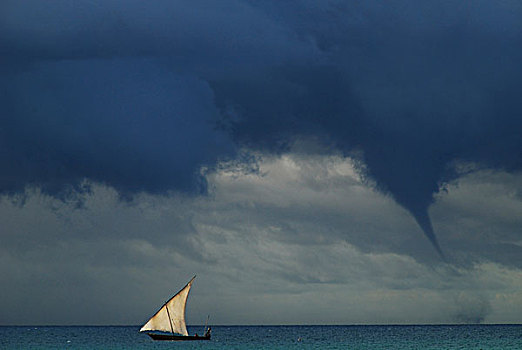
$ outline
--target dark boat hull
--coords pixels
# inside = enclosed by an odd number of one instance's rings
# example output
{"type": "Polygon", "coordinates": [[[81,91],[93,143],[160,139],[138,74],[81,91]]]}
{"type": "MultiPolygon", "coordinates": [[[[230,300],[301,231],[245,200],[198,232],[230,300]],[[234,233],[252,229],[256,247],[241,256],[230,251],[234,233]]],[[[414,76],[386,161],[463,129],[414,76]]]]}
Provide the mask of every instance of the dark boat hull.
{"type": "Polygon", "coordinates": [[[153,340],[160,340],[181,341],[185,341],[204,340],[210,340],[210,335],[208,336],[186,336],[169,334],[147,333],[153,340]]]}

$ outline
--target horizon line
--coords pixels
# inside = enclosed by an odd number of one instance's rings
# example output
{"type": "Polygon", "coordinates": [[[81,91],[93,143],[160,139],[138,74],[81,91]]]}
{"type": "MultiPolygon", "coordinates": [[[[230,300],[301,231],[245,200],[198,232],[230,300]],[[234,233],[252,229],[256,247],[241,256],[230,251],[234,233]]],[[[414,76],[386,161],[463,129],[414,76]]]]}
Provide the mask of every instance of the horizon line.
{"type": "MultiPolygon", "coordinates": [[[[371,323],[349,324],[213,324],[212,327],[297,327],[295,326],[304,327],[315,327],[319,326],[328,327],[348,327],[371,326],[453,326],[522,326],[522,322],[520,323],[392,323],[388,324],[384,323],[371,323]]],[[[134,325],[128,324],[0,324],[0,327],[35,327],[33,328],[42,327],[140,327],[141,324],[134,325]]],[[[191,324],[186,327],[200,327],[205,325],[203,324],[191,324]]]]}

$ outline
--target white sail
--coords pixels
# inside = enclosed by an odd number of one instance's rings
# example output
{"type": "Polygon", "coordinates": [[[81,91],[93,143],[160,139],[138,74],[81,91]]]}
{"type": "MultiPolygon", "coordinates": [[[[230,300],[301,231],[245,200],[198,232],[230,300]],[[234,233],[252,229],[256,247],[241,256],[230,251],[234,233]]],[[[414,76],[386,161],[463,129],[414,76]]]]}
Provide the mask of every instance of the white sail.
{"type": "Polygon", "coordinates": [[[185,287],[164,304],[148,321],[140,330],[140,332],[147,331],[160,331],[176,333],[187,336],[188,334],[185,321],[185,310],[187,298],[195,276],[194,276],[185,287]]]}

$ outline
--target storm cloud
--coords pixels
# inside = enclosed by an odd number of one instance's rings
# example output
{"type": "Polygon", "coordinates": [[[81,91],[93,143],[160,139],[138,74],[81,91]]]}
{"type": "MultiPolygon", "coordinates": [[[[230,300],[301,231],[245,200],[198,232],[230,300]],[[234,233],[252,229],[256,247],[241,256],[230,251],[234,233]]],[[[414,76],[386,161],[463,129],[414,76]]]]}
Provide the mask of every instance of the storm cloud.
{"type": "Polygon", "coordinates": [[[0,124],[0,191],[5,194],[23,193],[28,186],[39,187],[44,193],[59,197],[71,190],[81,192],[85,179],[114,188],[127,197],[142,193],[206,193],[205,172],[224,162],[237,160],[244,150],[277,156],[295,150],[295,145],[309,145],[298,150],[310,156],[340,154],[354,159],[357,172],[370,184],[408,210],[438,252],[442,254],[428,211],[440,191],[463,175],[458,164],[473,164],[474,169],[494,169],[516,174],[522,167],[521,69],[522,49],[521,6],[514,2],[433,3],[424,0],[413,3],[403,1],[354,3],[341,1],[288,3],[233,1],[210,4],[206,2],[158,1],[146,4],[136,1],[85,1],[75,2],[4,1],[0,6],[0,51],[4,62],[0,71],[0,124]]]}

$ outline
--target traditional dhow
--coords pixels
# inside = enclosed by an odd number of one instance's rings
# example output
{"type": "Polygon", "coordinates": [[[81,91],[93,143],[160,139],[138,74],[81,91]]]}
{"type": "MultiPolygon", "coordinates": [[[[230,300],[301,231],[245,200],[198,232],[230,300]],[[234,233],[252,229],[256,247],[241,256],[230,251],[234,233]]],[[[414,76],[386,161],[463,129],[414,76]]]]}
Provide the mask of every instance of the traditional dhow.
{"type": "Polygon", "coordinates": [[[155,340],[174,340],[178,341],[193,340],[210,340],[211,334],[211,328],[205,324],[204,335],[200,336],[196,334],[192,336],[188,334],[185,321],[185,312],[188,295],[196,275],[187,283],[188,284],[165,303],[143,326],[139,331],[145,333],[155,340]]]}

